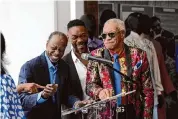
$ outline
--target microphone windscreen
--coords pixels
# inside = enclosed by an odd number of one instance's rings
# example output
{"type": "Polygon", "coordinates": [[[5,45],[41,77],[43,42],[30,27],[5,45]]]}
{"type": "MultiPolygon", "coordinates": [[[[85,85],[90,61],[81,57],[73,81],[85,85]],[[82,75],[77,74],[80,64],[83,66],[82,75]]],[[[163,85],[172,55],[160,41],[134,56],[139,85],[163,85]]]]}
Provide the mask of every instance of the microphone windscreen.
{"type": "Polygon", "coordinates": [[[85,53],[82,53],[81,56],[82,59],[87,60],[88,60],[88,58],[89,54],[85,53]]]}

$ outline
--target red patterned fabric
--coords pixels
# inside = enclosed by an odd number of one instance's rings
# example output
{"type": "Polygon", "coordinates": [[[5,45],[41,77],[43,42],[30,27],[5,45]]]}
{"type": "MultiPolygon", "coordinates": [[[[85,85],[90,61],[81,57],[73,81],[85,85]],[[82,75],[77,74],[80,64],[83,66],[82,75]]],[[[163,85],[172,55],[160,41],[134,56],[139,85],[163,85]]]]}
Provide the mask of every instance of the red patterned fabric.
{"type": "MultiPolygon", "coordinates": [[[[153,107],[153,100],[154,102],[153,95],[153,88],[151,79],[150,74],[148,62],[145,52],[139,49],[129,47],[131,58],[132,75],[132,79],[135,83],[126,83],[124,82],[128,79],[124,79],[124,77],[122,77],[122,91],[127,91],[125,92],[131,91],[135,89],[136,93],[128,95],[127,97],[121,98],[125,100],[121,102],[124,104],[134,104],[135,109],[137,118],[142,119],[152,119],[153,107]],[[136,64],[141,61],[142,62],[141,66],[139,68],[135,68],[136,64]]],[[[115,95],[114,93],[112,84],[110,74],[108,69],[104,64],[92,61],[89,61],[89,63],[87,69],[87,76],[86,83],[87,81],[86,90],[88,95],[97,100],[99,91],[103,88],[111,89],[113,93],[113,95],[115,95]]],[[[121,64],[121,72],[125,74],[127,74],[127,68],[128,68],[125,57],[127,55],[123,55],[119,60],[121,64]]],[[[106,119],[110,117],[111,110],[110,112],[109,110],[111,106],[109,105],[111,104],[107,104],[105,111],[104,111],[100,113],[101,117],[106,119]]],[[[98,56],[103,57],[104,48],[101,48],[94,51],[90,53],[94,56],[98,56]]]]}

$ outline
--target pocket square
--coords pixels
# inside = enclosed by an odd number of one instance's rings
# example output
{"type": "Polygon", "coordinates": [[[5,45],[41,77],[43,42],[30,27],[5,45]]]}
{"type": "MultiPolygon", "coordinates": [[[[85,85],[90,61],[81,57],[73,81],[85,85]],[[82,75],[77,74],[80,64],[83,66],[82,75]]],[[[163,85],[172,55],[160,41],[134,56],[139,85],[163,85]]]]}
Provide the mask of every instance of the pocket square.
{"type": "Polygon", "coordinates": [[[134,70],[135,70],[139,69],[142,65],[142,60],[140,60],[140,62],[139,60],[135,66],[134,65],[134,70]]]}

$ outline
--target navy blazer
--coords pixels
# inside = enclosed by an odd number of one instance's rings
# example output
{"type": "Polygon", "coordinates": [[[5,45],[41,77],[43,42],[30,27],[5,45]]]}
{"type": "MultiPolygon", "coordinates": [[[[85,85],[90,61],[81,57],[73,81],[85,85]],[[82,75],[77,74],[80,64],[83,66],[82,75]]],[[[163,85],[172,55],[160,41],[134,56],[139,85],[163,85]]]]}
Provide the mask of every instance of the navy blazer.
{"type": "MultiPolygon", "coordinates": [[[[73,96],[68,96],[71,94],[70,91],[69,86],[70,88],[70,77],[69,66],[61,59],[58,63],[58,67],[59,75],[59,79],[60,80],[55,82],[58,83],[58,89],[56,94],[55,97],[57,101],[54,103],[52,102],[52,98],[50,98],[46,101],[44,103],[40,104],[37,103],[37,99],[38,93],[35,94],[21,93],[20,96],[23,108],[28,119],[60,119],[61,117],[61,103],[67,105],[67,106],[71,106],[75,103],[74,102],[78,100],[79,99],[73,96]]],[[[45,53],[44,53],[39,56],[29,61],[28,61],[22,66],[19,77],[19,84],[24,83],[29,83],[33,82],[39,84],[43,86],[45,86],[48,84],[50,84],[50,78],[48,69],[48,65],[45,57],[45,53]]],[[[39,89],[39,92],[43,90],[41,89],[39,89]]]]}

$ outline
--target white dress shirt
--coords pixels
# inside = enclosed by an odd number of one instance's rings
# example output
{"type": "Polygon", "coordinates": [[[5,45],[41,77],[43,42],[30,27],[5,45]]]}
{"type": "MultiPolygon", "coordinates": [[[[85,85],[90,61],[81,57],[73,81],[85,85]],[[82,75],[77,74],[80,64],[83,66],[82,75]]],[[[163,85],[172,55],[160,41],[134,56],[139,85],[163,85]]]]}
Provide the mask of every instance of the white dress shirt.
{"type": "Polygon", "coordinates": [[[83,98],[84,100],[89,99],[89,97],[86,93],[86,79],[87,69],[85,65],[77,58],[73,50],[71,51],[72,59],[73,61],[77,71],[77,73],[79,77],[83,92],[83,98]]]}

